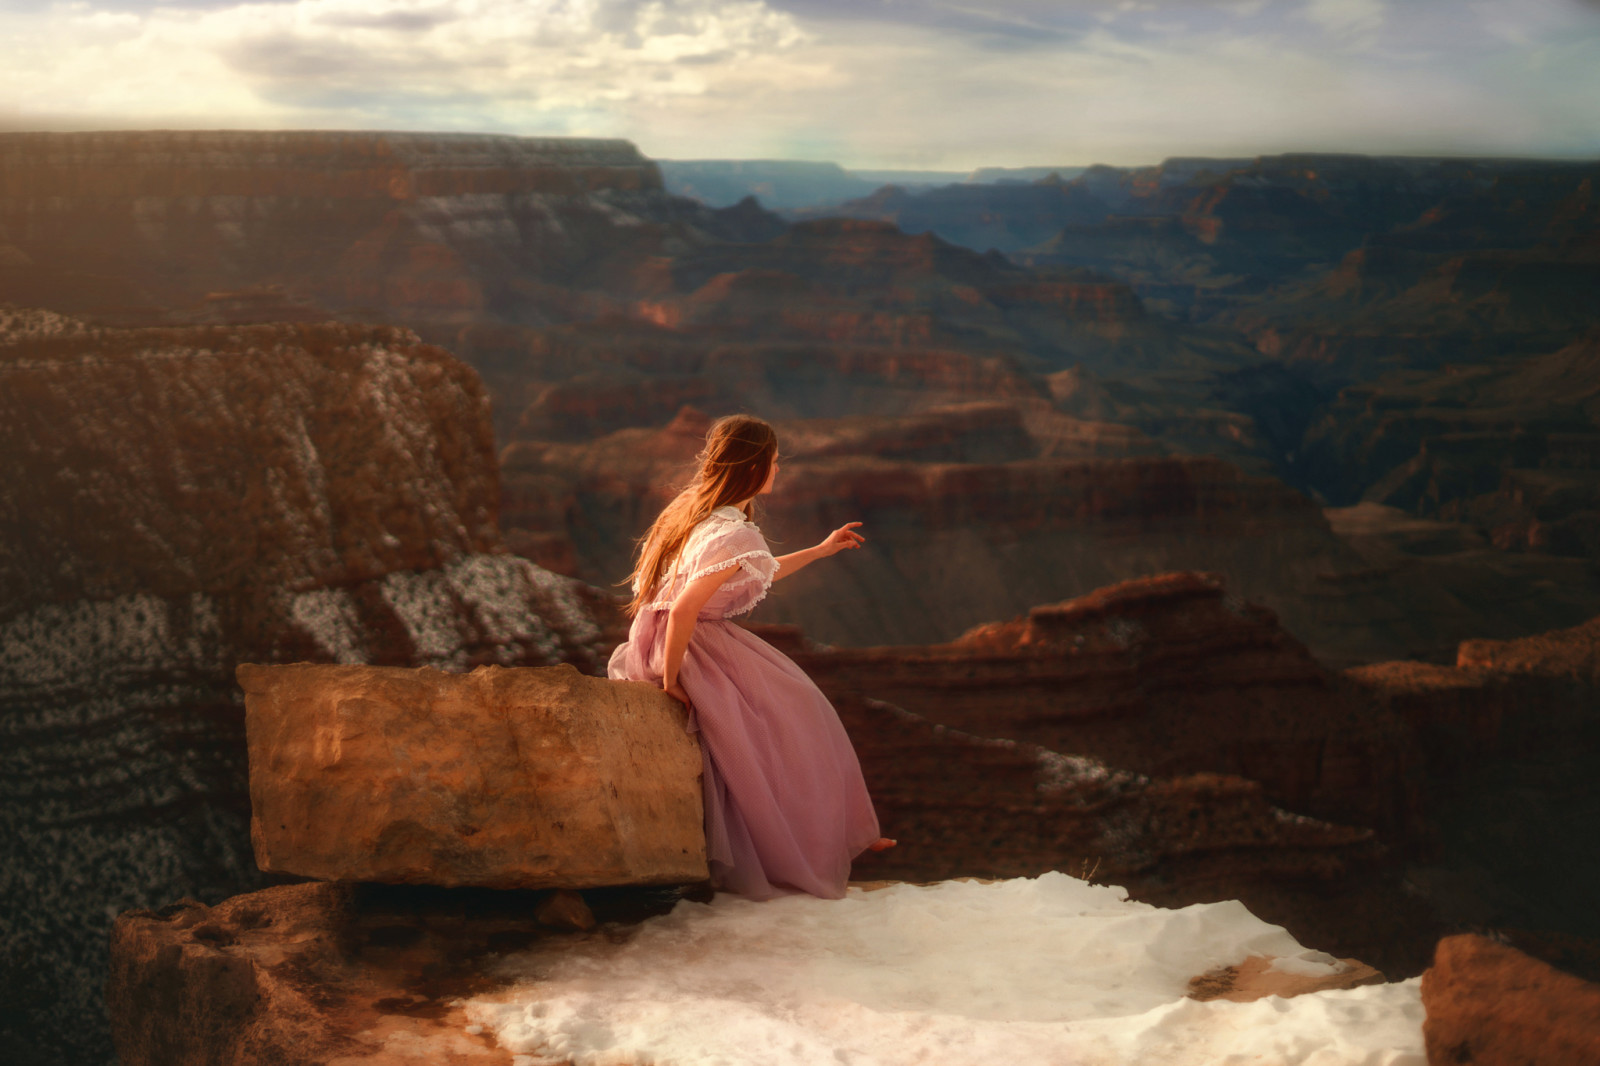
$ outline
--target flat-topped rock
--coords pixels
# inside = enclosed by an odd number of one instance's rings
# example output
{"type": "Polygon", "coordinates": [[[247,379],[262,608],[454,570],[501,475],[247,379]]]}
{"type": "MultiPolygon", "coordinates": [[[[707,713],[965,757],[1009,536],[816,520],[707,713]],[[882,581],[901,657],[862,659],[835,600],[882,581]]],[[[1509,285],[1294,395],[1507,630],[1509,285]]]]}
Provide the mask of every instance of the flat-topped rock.
{"type": "Polygon", "coordinates": [[[253,843],[260,868],[328,880],[518,888],[684,883],[706,879],[699,747],[685,729],[685,709],[651,685],[590,678],[570,666],[530,669],[480,668],[469,674],[353,665],[244,665],[237,671],[246,699],[253,843]]]}

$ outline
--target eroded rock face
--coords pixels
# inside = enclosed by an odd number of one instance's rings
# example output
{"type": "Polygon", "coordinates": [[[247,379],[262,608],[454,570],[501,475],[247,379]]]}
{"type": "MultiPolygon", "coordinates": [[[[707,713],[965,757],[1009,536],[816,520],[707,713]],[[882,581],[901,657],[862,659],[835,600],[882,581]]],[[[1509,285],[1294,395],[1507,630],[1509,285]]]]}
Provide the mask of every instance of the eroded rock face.
{"type": "MultiPolygon", "coordinates": [[[[316,883],[274,887],[228,899],[211,908],[189,899],[157,910],[122,914],[112,932],[107,1001],[118,1056],[123,1066],[283,1066],[316,1063],[376,1066],[510,1066],[513,1056],[473,1030],[455,999],[491,990],[503,982],[491,975],[494,959],[564,930],[541,924],[536,914],[549,900],[548,893],[476,891],[316,883]]],[[[679,897],[659,891],[590,894],[587,900],[601,920],[634,920],[667,910],[679,897]]]]}
{"type": "MultiPolygon", "coordinates": [[[[1309,500],[1274,479],[1248,475],[1234,465],[1209,457],[1163,454],[1160,443],[1127,427],[1063,414],[1039,397],[944,405],[895,417],[799,419],[777,423],[784,457],[778,484],[763,501],[762,529],[782,553],[814,543],[846,521],[862,521],[869,549],[840,556],[778,585],[762,608],[763,621],[801,625],[813,638],[835,644],[931,643],[949,640],[974,625],[1027,610],[1041,601],[1081,595],[1132,574],[1191,568],[1223,572],[1239,592],[1282,611],[1291,630],[1344,652],[1353,626],[1348,616],[1330,624],[1321,611],[1320,575],[1360,564],[1309,500]]],[[[660,429],[627,429],[588,442],[515,442],[502,451],[508,527],[568,531],[578,574],[600,585],[628,574],[635,539],[688,476],[710,419],[688,407],[660,429]]]]}
{"type": "Polygon", "coordinates": [[[882,823],[902,841],[887,853],[866,853],[857,860],[856,875],[932,881],[955,876],[1014,877],[1061,870],[1129,887],[1136,895],[1144,885],[1182,879],[1189,893],[1239,888],[1251,879],[1335,879],[1372,865],[1376,855],[1373,831],[1290,815],[1269,805],[1260,783],[1214,772],[1157,778],[1114,767],[1092,757],[1056,752],[1033,743],[972,735],[879,700],[848,694],[835,701],[854,743],[882,823]]]}
{"type": "Polygon", "coordinates": [[[1525,1066],[1587,1066],[1600,1061],[1600,986],[1557,970],[1509,946],[1477,935],[1460,935],[1440,941],[1432,968],[1422,976],[1422,997],[1427,1016],[1423,1028],[1430,1066],[1525,1066]]]}
{"type": "Polygon", "coordinates": [[[486,392],[469,367],[403,329],[324,325],[112,330],[16,339],[0,362],[4,411],[0,448],[24,463],[9,487],[0,520],[10,531],[0,557],[0,601],[36,602],[78,595],[106,598],[138,591],[174,596],[194,592],[215,595],[271,584],[299,587],[349,585],[400,570],[431,569],[453,558],[497,549],[497,482],[486,392]]]}
{"type": "Polygon", "coordinates": [[[1405,831],[1418,806],[1405,777],[1414,758],[1405,729],[1391,713],[1354,698],[1264,609],[1231,597],[1217,575],[1181,571],[1118,583],[1066,602],[1035,607],[1026,616],[974,628],[953,642],[922,647],[800,648],[794,656],[829,694],[856,693],[888,701],[936,722],[980,736],[1003,737],[1101,759],[1113,766],[1162,777],[1202,772],[1233,774],[1262,783],[1270,801],[1302,814],[1405,831]]]}
{"type": "Polygon", "coordinates": [[[11,249],[14,262],[0,262],[0,275],[13,299],[77,311],[144,309],[148,315],[194,306],[209,292],[282,282],[326,307],[425,317],[475,316],[516,277],[556,279],[589,256],[595,236],[615,229],[615,208],[630,201],[661,202],[659,171],[628,142],[472,135],[266,131],[153,131],[60,134],[13,133],[0,136],[0,243],[11,249]]]}
{"type": "Polygon", "coordinates": [[[585,677],[569,665],[533,671],[483,667],[467,675],[374,666],[240,666],[249,737],[252,841],[262,870],[335,880],[508,888],[568,887],[696,881],[706,879],[698,745],[686,731],[683,707],[649,685],[585,677]]]}
{"type": "Polygon", "coordinates": [[[1369,699],[1391,710],[1417,738],[1439,845],[1432,854],[1421,856],[1408,876],[1414,887],[1456,928],[1516,929],[1525,944],[1527,931],[1600,941],[1600,923],[1592,898],[1600,863],[1592,844],[1600,830],[1600,802],[1593,785],[1595,759],[1600,755],[1600,704],[1596,698],[1600,619],[1582,625],[1516,640],[1477,640],[1462,643],[1455,666],[1398,661],[1352,670],[1345,675],[1369,699]]]}
{"type": "MultiPolygon", "coordinates": [[[[1388,973],[1415,974],[1425,966],[1439,930],[1426,908],[1406,896],[1378,835],[1370,828],[1332,823],[1285,811],[1271,803],[1260,783],[1227,774],[1198,773],[1158,776],[1130,772],[1095,758],[1049,750],[1036,744],[963,733],[886,702],[855,694],[832,696],[852,739],[885,833],[900,841],[895,848],[857,857],[852,877],[865,882],[887,879],[927,882],[958,877],[1018,878],[1056,869],[1081,878],[1124,886],[1135,899],[1169,908],[1236,898],[1266,920],[1283,925],[1305,944],[1371,961],[1388,973]]],[[[792,631],[763,629],[760,634],[793,655],[800,651],[792,631]]]]}
{"type": "MultiPolygon", "coordinates": [[[[1600,810],[1591,781],[1600,735],[1596,706],[1596,623],[1516,641],[1467,641],[1457,666],[1398,661],[1336,672],[1319,665],[1266,611],[1230,598],[1213,577],[1176,573],[1127,582],[1005,622],[981,626],[949,644],[922,647],[820,648],[790,628],[771,635],[844,708],[861,699],[885,701],[966,734],[1031,743],[1154,777],[1181,780],[1202,772],[1259,782],[1267,803],[1330,821],[1376,828],[1389,854],[1354,893],[1330,880],[1318,904],[1267,887],[1276,875],[1265,859],[1294,866],[1283,849],[1247,854],[1230,870],[1244,882],[1214,889],[1249,900],[1253,910],[1291,927],[1308,942],[1335,944],[1396,974],[1419,973],[1438,933],[1464,927],[1518,928],[1600,940],[1590,890],[1600,872],[1591,842],[1600,830],[1600,810]],[[1307,921],[1336,924],[1342,932],[1303,930],[1307,921]]],[[[961,844],[956,851],[999,864],[1050,847],[1015,829],[961,844]]],[[[1202,892],[1212,874],[1193,862],[1147,891],[1202,892]]],[[[1188,824],[1205,828],[1226,805],[1217,798],[1193,801],[1188,824]]],[[[928,831],[929,840],[966,841],[960,827],[928,831]]],[[[1065,862],[1111,861],[1109,851],[1088,849],[1065,862]]],[[[908,876],[955,876],[950,865],[908,876]]]]}
{"type": "Polygon", "coordinates": [[[100,1002],[107,914],[185,896],[219,899],[262,883],[250,853],[244,715],[232,668],[240,661],[372,662],[462,670],[480,663],[599,666],[604,636],[594,613],[603,597],[506,552],[496,524],[498,490],[486,394],[471,369],[403,329],[331,325],[99,330],[49,312],[0,314],[0,451],[8,463],[0,507],[0,865],[27,874],[2,888],[0,936],[13,946],[0,961],[0,980],[17,1010],[19,1047],[45,1061],[96,1061],[108,1055],[100,1002]]]}

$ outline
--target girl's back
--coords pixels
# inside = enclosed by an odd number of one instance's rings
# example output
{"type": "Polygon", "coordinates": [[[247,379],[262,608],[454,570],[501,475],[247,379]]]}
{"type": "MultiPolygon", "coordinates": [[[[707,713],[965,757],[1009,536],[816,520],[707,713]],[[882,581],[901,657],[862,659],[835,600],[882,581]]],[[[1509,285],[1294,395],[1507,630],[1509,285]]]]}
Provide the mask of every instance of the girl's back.
{"type": "Polygon", "coordinates": [[[611,678],[655,682],[690,706],[690,730],[700,733],[708,856],[715,885],[759,900],[795,890],[834,899],[844,895],[853,856],[884,841],[852,747],[832,705],[792,660],[729,619],[751,610],[777,578],[862,542],[855,523],[836,531],[820,545],[776,559],[748,514],[754,495],[770,490],[777,471],[775,434],[761,421],[738,415],[713,425],[701,463],[701,477],[668,506],[647,537],[635,577],[634,619],[628,641],[615,650],[607,670],[611,678]]]}

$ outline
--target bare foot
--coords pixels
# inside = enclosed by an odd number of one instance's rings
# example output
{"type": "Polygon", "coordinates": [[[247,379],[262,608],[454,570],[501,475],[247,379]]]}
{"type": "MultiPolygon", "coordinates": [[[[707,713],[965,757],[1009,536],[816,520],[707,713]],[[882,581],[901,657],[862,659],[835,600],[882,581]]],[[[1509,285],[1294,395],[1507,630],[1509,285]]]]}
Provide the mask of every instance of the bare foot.
{"type": "Polygon", "coordinates": [[[882,852],[897,845],[897,840],[882,837],[877,840],[868,846],[868,850],[874,852],[882,852]]]}

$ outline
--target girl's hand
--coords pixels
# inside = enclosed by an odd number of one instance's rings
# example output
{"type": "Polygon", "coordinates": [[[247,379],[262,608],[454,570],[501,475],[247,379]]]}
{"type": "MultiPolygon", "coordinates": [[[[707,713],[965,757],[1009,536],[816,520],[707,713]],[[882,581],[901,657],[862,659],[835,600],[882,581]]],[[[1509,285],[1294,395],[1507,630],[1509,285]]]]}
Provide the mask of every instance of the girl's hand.
{"type": "Polygon", "coordinates": [[[663,689],[668,695],[682,703],[687,707],[690,703],[689,697],[682,687],[680,682],[675,680],[669,685],[663,680],[663,689]]]}
{"type": "Polygon", "coordinates": [[[831,556],[844,549],[855,549],[861,547],[865,538],[854,530],[863,524],[858,521],[849,523],[835,530],[823,541],[817,546],[823,556],[831,556]]]}

